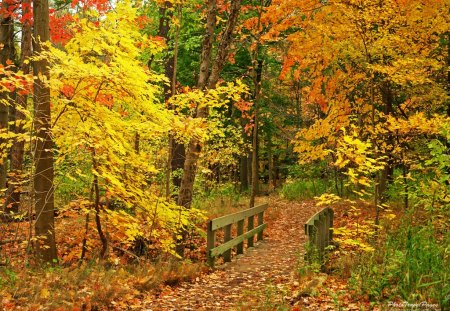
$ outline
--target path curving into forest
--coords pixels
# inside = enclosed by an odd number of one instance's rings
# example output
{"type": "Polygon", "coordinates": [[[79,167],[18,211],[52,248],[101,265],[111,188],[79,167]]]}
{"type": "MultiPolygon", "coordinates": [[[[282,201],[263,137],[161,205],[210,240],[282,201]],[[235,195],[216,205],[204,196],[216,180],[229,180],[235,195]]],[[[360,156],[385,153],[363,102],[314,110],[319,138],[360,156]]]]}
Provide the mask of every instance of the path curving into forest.
{"type": "Polygon", "coordinates": [[[316,212],[321,209],[312,202],[291,202],[275,198],[269,198],[269,211],[268,222],[269,226],[265,234],[264,241],[259,243],[252,249],[246,249],[244,255],[233,258],[232,262],[221,266],[215,271],[198,279],[193,283],[184,283],[170,291],[165,291],[153,299],[145,306],[145,310],[254,310],[256,306],[265,305],[269,306],[275,301],[281,301],[287,288],[294,280],[294,271],[305,240],[304,229],[304,223],[316,212]]]}

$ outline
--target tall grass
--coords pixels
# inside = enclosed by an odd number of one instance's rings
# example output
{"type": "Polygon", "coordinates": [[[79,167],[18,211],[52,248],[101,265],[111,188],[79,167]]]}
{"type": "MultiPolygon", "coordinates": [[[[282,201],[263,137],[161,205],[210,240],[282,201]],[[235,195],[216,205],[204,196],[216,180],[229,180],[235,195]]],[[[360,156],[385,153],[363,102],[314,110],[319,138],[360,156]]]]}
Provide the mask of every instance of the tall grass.
{"type": "Polygon", "coordinates": [[[246,193],[241,193],[235,189],[235,185],[231,183],[226,183],[210,190],[211,191],[200,193],[194,197],[194,200],[192,206],[198,209],[205,211],[207,215],[214,216],[223,215],[228,214],[247,207],[248,203],[248,198],[246,193]]]}
{"type": "Polygon", "coordinates": [[[290,200],[294,200],[311,199],[324,193],[329,192],[333,192],[333,184],[329,181],[325,179],[314,179],[306,180],[300,179],[302,180],[288,180],[283,186],[280,191],[280,195],[284,198],[290,200]]]}
{"type": "Polygon", "coordinates": [[[420,225],[411,225],[405,222],[397,231],[389,236],[385,244],[373,254],[362,256],[354,267],[350,281],[354,288],[362,294],[367,294],[372,300],[379,301],[400,298],[411,303],[418,303],[425,301],[437,303],[444,309],[450,307],[450,284],[449,280],[450,274],[450,232],[442,235],[435,231],[431,223],[420,225]]]}

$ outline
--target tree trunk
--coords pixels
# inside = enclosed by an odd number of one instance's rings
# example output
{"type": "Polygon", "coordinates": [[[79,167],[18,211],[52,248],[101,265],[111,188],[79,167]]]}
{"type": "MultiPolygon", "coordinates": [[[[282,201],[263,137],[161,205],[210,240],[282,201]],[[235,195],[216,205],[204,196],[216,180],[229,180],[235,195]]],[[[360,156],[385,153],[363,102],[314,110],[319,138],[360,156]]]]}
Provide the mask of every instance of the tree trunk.
{"type": "Polygon", "coordinates": [[[93,149],[92,154],[93,167],[95,171],[93,183],[94,193],[94,197],[95,221],[98,234],[102,244],[102,247],[99,255],[100,259],[104,259],[107,253],[108,247],[108,241],[103,231],[101,223],[100,210],[100,200],[99,183],[97,173],[97,162],[95,158],[96,156],[95,149],[93,149]]]}
{"type": "MultiPolygon", "coordinates": [[[[11,173],[9,180],[5,205],[10,213],[18,213],[20,205],[20,197],[23,181],[21,177],[23,167],[24,147],[24,140],[17,140],[12,144],[10,169],[11,173]]],[[[32,55],[32,31],[30,22],[25,21],[22,28],[21,50],[20,67],[24,74],[30,74],[30,64],[24,62],[32,55]]],[[[22,111],[26,109],[27,105],[27,95],[23,94],[17,94],[14,112],[14,121],[18,124],[13,127],[16,134],[20,134],[24,133],[23,124],[16,122],[26,119],[22,111]]],[[[31,10],[31,0],[23,0],[23,13],[26,14],[31,10]]]]}
{"type": "MultiPolygon", "coordinates": [[[[53,180],[54,176],[53,159],[53,145],[51,133],[50,90],[44,81],[50,79],[49,68],[49,64],[47,60],[43,59],[33,61],[33,73],[35,78],[34,85],[34,129],[36,137],[36,142],[34,148],[34,158],[35,168],[33,186],[34,200],[36,216],[35,227],[35,233],[38,238],[38,243],[36,243],[37,256],[42,262],[52,263],[57,260],[57,255],[55,239],[54,214],[54,187],[53,180]]],[[[48,0],[33,0],[34,34],[33,48],[36,54],[39,54],[42,50],[41,42],[45,42],[49,41],[49,13],[48,0]]]]}
{"type": "MultiPolygon", "coordinates": [[[[254,207],[255,202],[255,198],[258,193],[259,170],[258,169],[258,112],[260,96],[261,82],[263,64],[262,60],[258,59],[258,53],[256,53],[255,61],[257,61],[257,65],[255,73],[254,82],[255,93],[254,94],[254,126],[253,130],[252,153],[252,186],[251,191],[250,202],[249,207],[254,207]]],[[[258,46],[255,48],[258,49],[258,46]]]]}
{"type": "Polygon", "coordinates": [[[275,190],[273,179],[274,181],[273,166],[273,157],[272,138],[270,134],[268,134],[267,136],[267,140],[268,160],[268,190],[269,194],[274,188],[275,190]]]}
{"type": "Polygon", "coordinates": [[[278,185],[279,174],[278,169],[278,157],[275,153],[275,155],[273,155],[273,175],[274,173],[273,183],[274,189],[276,189],[278,185]]]}
{"type": "MultiPolygon", "coordinates": [[[[211,54],[214,37],[215,26],[216,22],[217,6],[215,0],[210,0],[208,3],[208,8],[206,28],[206,33],[203,42],[198,88],[203,90],[206,86],[210,89],[215,88],[221,71],[227,58],[233,34],[239,14],[240,6],[241,1],[232,1],[232,5],[227,25],[224,31],[220,43],[215,61],[211,69],[211,74],[208,74],[211,60],[211,54]]],[[[178,200],[178,205],[184,206],[189,208],[191,204],[198,160],[202,147],[200,143],[197,139],[191,139],[188,147],[178,200]]],[[[197,118],[208,118],[208,107],[200,107],[197,111],[197,118]]]]}
{"type": "Polygon", "coordinates": [[[257,162],[258,152],[257,148],[258,136],[258,103],[255,99],[254,122],[253,134],[252,147],[252,174],[251,193],[249,206],[250,208],[254,207],[255,203],[255,199],[258,191],[258,184],[259,174],[257,162]]]}
{"type": "MultiPolygon", "coordinates": [[[[164,38],[169,46],[169,54],[166,60],[164,68],[165,70],[165,75],[170,82],[170,84],[164,84],[164,96],[166,101],[175,94],[176,88],[176,71],[179,37],[179,25],[176,30],[176,36],[174,42],[174,48],[169,45],[170,39],[169,35],[171,20],[173,16],[172,9],[173,5],[170,1],[166,1],[163,6],[159,8],[160,17],[158,35],[164,38]]],[[[175,187],[179,188],[181,184],[181,178],[179,174],[174,174],[174,172],[184,168],[185,150],[184,144],[180,144],[177,140],[175,140],[173,135],[169,134],[169,141],[168,166],[166,184],[166,196],[170,197],[170,182],[172,182],[175,187]]],[[[179,6],[177,9],[182,10],[179,6]]]]}
{"type": "MultiPolygon", "coordinates": [[[[381,209],[381,205],[386,203],[388,199],[387,190],[389,184],[393,181],[394,165],[394,160],[390,151],[394,149],[394,138],[392,133],[389,133],[387,137],[387,148],[389,148],[385,154],[387,156],[387,160],[384,168],[379,175],[378,182],[378,189],[376,193],[377,196],[376,201],[378,202],[377,207],[375,220],[375,224],[379,226],[379,220],[381,209]]],[[[384,104],[384,114],[388,116],[393,113],[393,108],[394,96],[392,92],[391,87],[387,81],[382,87],[381,91],[382,97],[384,104]]]]}
{"type": "MultiPolygon", "coordinates": [[[[209,75],[209,71],[211,60],[211,55],[217,16],[217,5],[216,0],[208,0],[207,8],[206,32],[202,44],[202,53],[201,57],[199,78],[197,86],[200,90],[206,87],[210,89],[214,89],[219,79],[219,75],[226,61],[232,39],[232,35],[236,25],[240,9],[241,1],[232,1],[231,8],[228,21],[218,48],[217,55],[209,75]]],[[[189,143],[184,166],[179,193],[178,201],[178,205],[188,208],[191,206],[193,195],[193,190],[197,168],[197,163],[202,149],[201,142],[197,139],[192,138],[189,143]]],[[[208,118],[208,107],[199,107],[196,114],[197,118],[208,118]]],[[[184,246],[178,242],[177,252],[180,256],[184,256],[184,246]]]]}
{"type": "Polygon", "coordinates": [[[240,167],[239,172],[240,172],[239,176],[240,186],[240,191],[242,192],[248,190],[249,185],[248,182],[248,168],[247,166],[248,162],[246,154],[245,156],[240,156],[240,167]]]}
{"type": "MultiPolygon", "coordinates": [[[[14,21],[10,14],[4,13],[0,18],[0,65],[7,66],[9,62],[13,62],[15,57],[14,36],[14,21]]],[[[8,129],[8,108],[7,101],[11,102],[10,93],[8,92],[0,92],[0,132],[6,132],[8,129]]],[[[7,164],[7,155],[6,150],[0,150],[0,189],[6,189],[7,164]]],[[[7,11],[8,4],[6,1],[1,4],[1,9],[7,11]]],[[[0,144],[6,143],[1,139],[0,144]]]]}

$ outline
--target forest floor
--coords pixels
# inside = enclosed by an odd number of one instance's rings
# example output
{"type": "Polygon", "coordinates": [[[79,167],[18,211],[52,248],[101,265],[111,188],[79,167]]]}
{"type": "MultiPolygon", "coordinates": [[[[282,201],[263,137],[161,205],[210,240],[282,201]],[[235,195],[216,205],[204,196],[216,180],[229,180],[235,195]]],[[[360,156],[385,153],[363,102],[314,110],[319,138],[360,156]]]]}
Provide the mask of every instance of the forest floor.
{"type": "MultiPolygon", "coordinates": [[[[154,266],[145,265],[134,267],[113,266],[106,268],[93,262],[78,268],[71,266],[54,268],[41,271],[17,267],[5,268],[0,272],[0,310],[184,310],[376,310],[370,306],[367,297],[359,297],[349,287],[347,283],[348,278],[343,278],[336,274],[329,274],[312,271],[308,265],[304,263],[304,244],[306,240],[304,233],[304,223],[321,208],[313,200],[297,201],[289,201],[274,195],[258,198],[257,204],[268,203],[269,207],[265,216],[268,227],[264,232],[264,240],[255,244],[255,248],[245,249],[244,255],[233,256],[232,262],[223,264],[218,259],[215,270],[207,269],[203,263],[204,258],[191,261],[187,260],[174,270],[166,261],[154,266]]],[[[345,217],[340,206],[335,206],[335,225],[339,225],[345,217]]],[[[196,244],[204,255],[205,238],[201,237],[196,244]]]]}
{"type": "MultiPolygon", "coordinates": [[[[157,294],[146,299],[145,310],[253,310],[298,309],[299,291],[300,286],[296,270],[299,260],[304,254],[303,245],[305,241],[304,224],[313,214],[321,209],[315,205],[313,201],[293,202],[282,200],[277,197],[269,197],[269,204],[268,227],[263,241],[256,244],[256,247],[246,250],[244,254],[233,258],[232,262],[223,264],[216,268],[215,272],[198,277],[191,283],[183,283],[176,287],[167,287],[157,294]]],[[[310,305],[310,310],[334,310],[332,298],[326,299],[318,303],[314,300],[301,302],[310,305]]]]}

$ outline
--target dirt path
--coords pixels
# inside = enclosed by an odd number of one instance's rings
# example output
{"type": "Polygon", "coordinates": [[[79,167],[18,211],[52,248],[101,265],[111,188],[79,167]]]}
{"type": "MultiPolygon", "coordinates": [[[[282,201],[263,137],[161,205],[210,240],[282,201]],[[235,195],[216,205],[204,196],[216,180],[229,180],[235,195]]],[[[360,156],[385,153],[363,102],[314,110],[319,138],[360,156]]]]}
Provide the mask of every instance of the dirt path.
{"type": "Polygon", "coordinates": [[[303,228],[305,221],[320,209],[311,202],[289,202],[275,198],[268,201],[271,211],[268,218],[269,227],[265,235],[265,240],[252,249],[246,250],[244,255],[233,258],[232,262],[219,267],[216,271],[199,279],[194,283],[184,283],[172,291],[164,292],[152,302],[146,306],[146,310],[254,310],[256,306],[264,306],[270,309],[271,304],[282,300],[288,286],[293,282],[293,273],[301,250],[301,246],[305,239],[303,228]]]}

